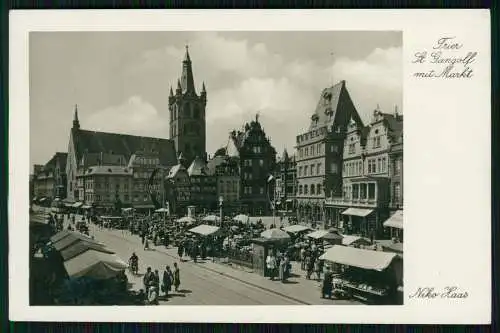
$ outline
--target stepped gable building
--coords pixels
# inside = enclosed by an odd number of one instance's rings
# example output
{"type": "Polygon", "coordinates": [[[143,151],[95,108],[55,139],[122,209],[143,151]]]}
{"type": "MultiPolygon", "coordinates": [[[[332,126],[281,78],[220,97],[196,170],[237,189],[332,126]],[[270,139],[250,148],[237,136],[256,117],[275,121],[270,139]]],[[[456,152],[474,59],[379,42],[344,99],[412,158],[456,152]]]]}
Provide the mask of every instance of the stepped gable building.
{"type": "Polygon", "coordinates": [[[232,131],[230,137],[239,154],[240,172],[240,199],[243,212],[254,216],[261,215],[269,215],[272,211],[271,203],[274,199],[274,191],[275,181],[269,181],[269,177],[274,174],[276,162],[276,152],[260,123],[257,115],[255,120],[245,124],[243,131],[232,131]]]}
{"type": "Polygon", "coordinates": [[[173,140],[112,133],[100,132],[81,129],[78,117],[78,110],[75,106],[73,125],[70,132],[66,165],[67,183],[67,201],[82,204],[92,204],[99,206],[107,207],[118,200],[124,204],[140,208],[153,208],[147,185],[148,180],[154,168],[161,168],[168,170],[177,163],[175,147],[173,140]]]}
{"type": "Polygon", "coordinates": [[[368,126],[361,126],[353,120],[350,122],[343,150],[343,191],[341,196],[326,199],[326,211],[327,219],[333,226],[343,230],[347,233],[361,234],[368,237],[382,236],[384,232],[382,224],[390,215],[391,204],[396,210],[402,202],[401,190],[402,186],[402,139],[403,119],[402,115],[384,113],[377,107],[368,126]]]}
{"type": "Polygon", "coordinates": [[[201,91],[198,96],[195,87],[191,60],[187,45],[184,59],[182,63],[182,70],[181,79],[177,81],[177,87],[174,94],[171,86],[168,103],[170,116],[170,139],[175,143],[175,149],[177,153],[182,152],[186,163],[185,168],[189,166],[196,156],[198,156],[206,161],[206,111],[207,95],[205,85],[203,82],[201,91]]]}
{"type": "Polygon", "coordinates": [[[40,203],[50,204],[50,202],[56,198],[63,199],[66,197],[66,182],[67,184],[66,169],[67,153],[60,152],[56,152],[48,162],[44,165],[35,165],[34,172],[32,179],[33,193],[33,199],[40,203]]]}
{"type": "Polygon", "coordinates": [[[216,176],[211,174],[210,173],[206,162],[197,155],[187,170],[190,179],[191,189],[191,198],[190,202],[198,208],[200,209],[200,212],[207,211],[213,211],[217,210],[217,201],[216,176]]]}
{"type": "Polygon", "coordinates": [[[289,156],[287,150],[285,149],[281,157],[277,161],[275,173],[276,182],[275,193],[276,206],[280,212],[286,214],[295,212],[296,203],[297,181],[297,175],[295,155],[289,156]]]}
{"type": "Polygon", "coordinates": [[[329,196],[342,196],[342,154],[348,125],[351,118],[358,126],[363,126],[362,121],[352,101],[347,89],[345,80],[323,90],[311,119],[310,125],[308,130],[298,135],[296,139],[296,152],[298,190],[297,194],[298,210],[298,218],[300,222],[315,222],[324,221],[324,201],[329,196]]]}

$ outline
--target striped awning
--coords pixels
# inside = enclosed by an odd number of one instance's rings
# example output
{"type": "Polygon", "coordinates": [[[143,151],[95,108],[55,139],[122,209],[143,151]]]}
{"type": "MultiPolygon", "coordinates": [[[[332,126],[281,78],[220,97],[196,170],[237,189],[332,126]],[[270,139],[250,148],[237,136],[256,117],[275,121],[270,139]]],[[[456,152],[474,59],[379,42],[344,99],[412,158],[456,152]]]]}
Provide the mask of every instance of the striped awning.
{"type": "Polygon", "coordinates": [[[403,212],[402,210],[398,210],[390,217],[383,223],[384,228],[385,227],[391,227],[401,229],[403,229],[403,212]]]}

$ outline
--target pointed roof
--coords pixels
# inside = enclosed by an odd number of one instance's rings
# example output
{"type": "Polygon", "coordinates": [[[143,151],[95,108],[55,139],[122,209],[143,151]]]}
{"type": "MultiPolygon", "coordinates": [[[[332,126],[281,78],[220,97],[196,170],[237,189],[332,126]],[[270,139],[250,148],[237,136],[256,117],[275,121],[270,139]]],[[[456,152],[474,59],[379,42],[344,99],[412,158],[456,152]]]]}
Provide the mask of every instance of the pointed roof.
{"type": "Polygon", "coordinates": [[[170,88],[169,94],[172,98],[173,94],[173,91],[171,85],[170,88]]]}
{"type": "Polygon", "coordinates": [[[74,115],[73,124],[73,128],[78,128],[76,129],[80,128],[80,126],[78,116],[78,108],[77,104],[75,104],[74,109],[74,115]]]}
{"type": "MultiPolygon", "coordinates": [[[[339,105],[344,105],[348,103],[353,105],[352,101],[346,88],[346,82],[343,80],[331,87],[325,88],[322,92],[314,113],[311,118],[310,130],[319,126],[328,126],[334,123],[339,109],[339,105]]],[[[357,123],[362,124],[362,120],[357,112],[354,112],[352,116],[357,123]]]]}
{"type": "Polygon", "coordinates": [[[286,161],[289,159],[289,156],[285,147],[282,157],[282,158],[285,162],[286,161]]]}
{"type": "Polygon", "coordinates": [[[182,152],[179,152],[178,158],[177,159],[180,164],[181,161],[185,161],[185,157],[184,159],[182,152]]]}
{"type": "Polygon", "coordinates": [[[186,46],[186,51],[182,67],[181,81],[180,83],[182,88],[182,92],[185,93],[189,93],[196,94],[194,83],[194,81],[191,61],[188,49],[188,46],[186,46]]]}
{"type": "Polygon", "coordinates": [[[187,170],[190,177],[193,176],[202,176],[207,175],[207,166],[205,162],[198,156],[197,155],[187,170]]]}
{"type": "Polygon", "coordinates": [[[138,151],[148,151],[157,153],[160,159],[160,164],[164,166],[171,166],[177,163],[175,148],[173,140],[149,137],[145,137],[123,134],[92,131],[73,128],[72,135],[77,161],[80,161],[84,153],[109,153],[124,156],[128,161],[132,155],[138,151]]]}
{"type": "Polygon", "coordinates": [[[179,163],[179,164],[173,166],[170,170],[167,176],[167,179],[170,179],[175,177],[179,172],[180,171],[186,170],[184,166],[183,165],[179,163]]]}
{"type": "Polygon", "coordinates": [[[206,93],[206,87],[204,81],[202,83],[202,93],[206,93]]]}

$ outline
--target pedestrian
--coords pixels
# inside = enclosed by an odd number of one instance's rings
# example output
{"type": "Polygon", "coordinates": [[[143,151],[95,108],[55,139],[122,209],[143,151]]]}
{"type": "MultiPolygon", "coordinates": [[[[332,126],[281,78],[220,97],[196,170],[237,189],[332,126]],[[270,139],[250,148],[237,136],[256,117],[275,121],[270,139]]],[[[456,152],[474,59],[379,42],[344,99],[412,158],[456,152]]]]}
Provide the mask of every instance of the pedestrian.
{"type": "Polygon", "coordinates": [[[290,260],[288,255],[286,252],[283,260],[284,262],[284,278],[285,280],[290,276],[291,266],[290,260]]]}
{"type": "Polygon", "coordinates": [[[165,296],[167,296],[169,291],[171,291],[171,287],[174,279],[173,274],[169,266],[166,266],[166,270],[164,271],[163,278],[162,290],[165,294],[165,296]]]}
{"type": "Polygon", "coordinates": [[[197,262],[198,250],[198,245],[194,242],[193,241],[191,248],[191,257],[195,263],[197,262]]]}
{"type": "Polygon", "coordinates": [[[332,298],[333,277],[333,275],[330,269],[330,266],[327,266],[323,281],[322,288],[322,293],[321,298],[325,298],[325,294],[328,298],[332,298]]]}
{"type": "Polygon", "coordinates": [[[146,272],[143,278],[144,290],[145,288],[146,295],[148,294],[148,290],[150,283],[152,279],[153,272],[151,267],[148,267],[146,272]]]}
{"type": "Polygon", "coordinates": [[[279,279],[282,283],[285,282],[285,261],[283,260],[281,260],[279,266],[279,279]]]}
{"type": "Polygon", "coordinates": [[[306,257],[306,278],[309,280],[313,272],[314,268],[314,261],[312,256],[310,255],[306,257]]]}
{"type": "Polygon", "coordinates": [[[314,270],[316,274],[316,280],[319,281],[320,281],[322,266],[321,260],[318,259],[320,258],[316,258],[314,265],[314,270]]]}
{"type": "Polygon", "coordinates": [[[301,270],[305,271],[305,267],[306,251],[304,247],[301,247],[300,254],[301,266],[301,270]]]}
{"type": "Polygon", "coordinates": [[[160,282],[159,271],[157,270],[155,270],[153,278],[152,277],[154,287],[159,291],[160,289],[160,282]]]}
{"type": "Polygon", "coordinates": [[[177,251],[178,253],[179,259],[182,263],[183,259],[184,250],[184,246],[183,242],[181,242],[178,247],[177,251]]]}
{"type": "Polygon", "coordinates": [[[181,282],[180,279],[180,271],[177,265],[177,263],[174,263],[173,281],[173,284],[176,292],[178,292],[178,288],[179,288],[181,282]]]}
{"type": "Polygon", "coordinates": [[[270,278],[270,280],[274,280],[275,273],[276,267],[276,259],[271,251],[269,253],[266,259],[266,265],[270,278]]]}

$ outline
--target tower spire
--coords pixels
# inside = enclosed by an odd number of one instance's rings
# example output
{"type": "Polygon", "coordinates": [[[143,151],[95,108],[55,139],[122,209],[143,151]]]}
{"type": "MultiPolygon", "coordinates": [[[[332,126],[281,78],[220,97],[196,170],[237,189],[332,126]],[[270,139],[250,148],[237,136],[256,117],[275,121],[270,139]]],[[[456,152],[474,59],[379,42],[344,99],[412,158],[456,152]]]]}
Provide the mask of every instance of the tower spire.
{"type": "Polygon", "coordinates": [[[77,104],[75,104],[74,109],[74,115],[73,124],[73,128],[78,129],[80,128],[80,125],[78,117],[78,108],[77,104]]]}
{"type": "Polygon", "coordinates": [[[189,53],[189,48],[187,44],[186,46],[186,50],[183,62],[182,68],[181,85],[183,94],[184,93],[191,93],[196,94],[194,83],[193,73],[192,69],[192,65],[189,53]]]}

